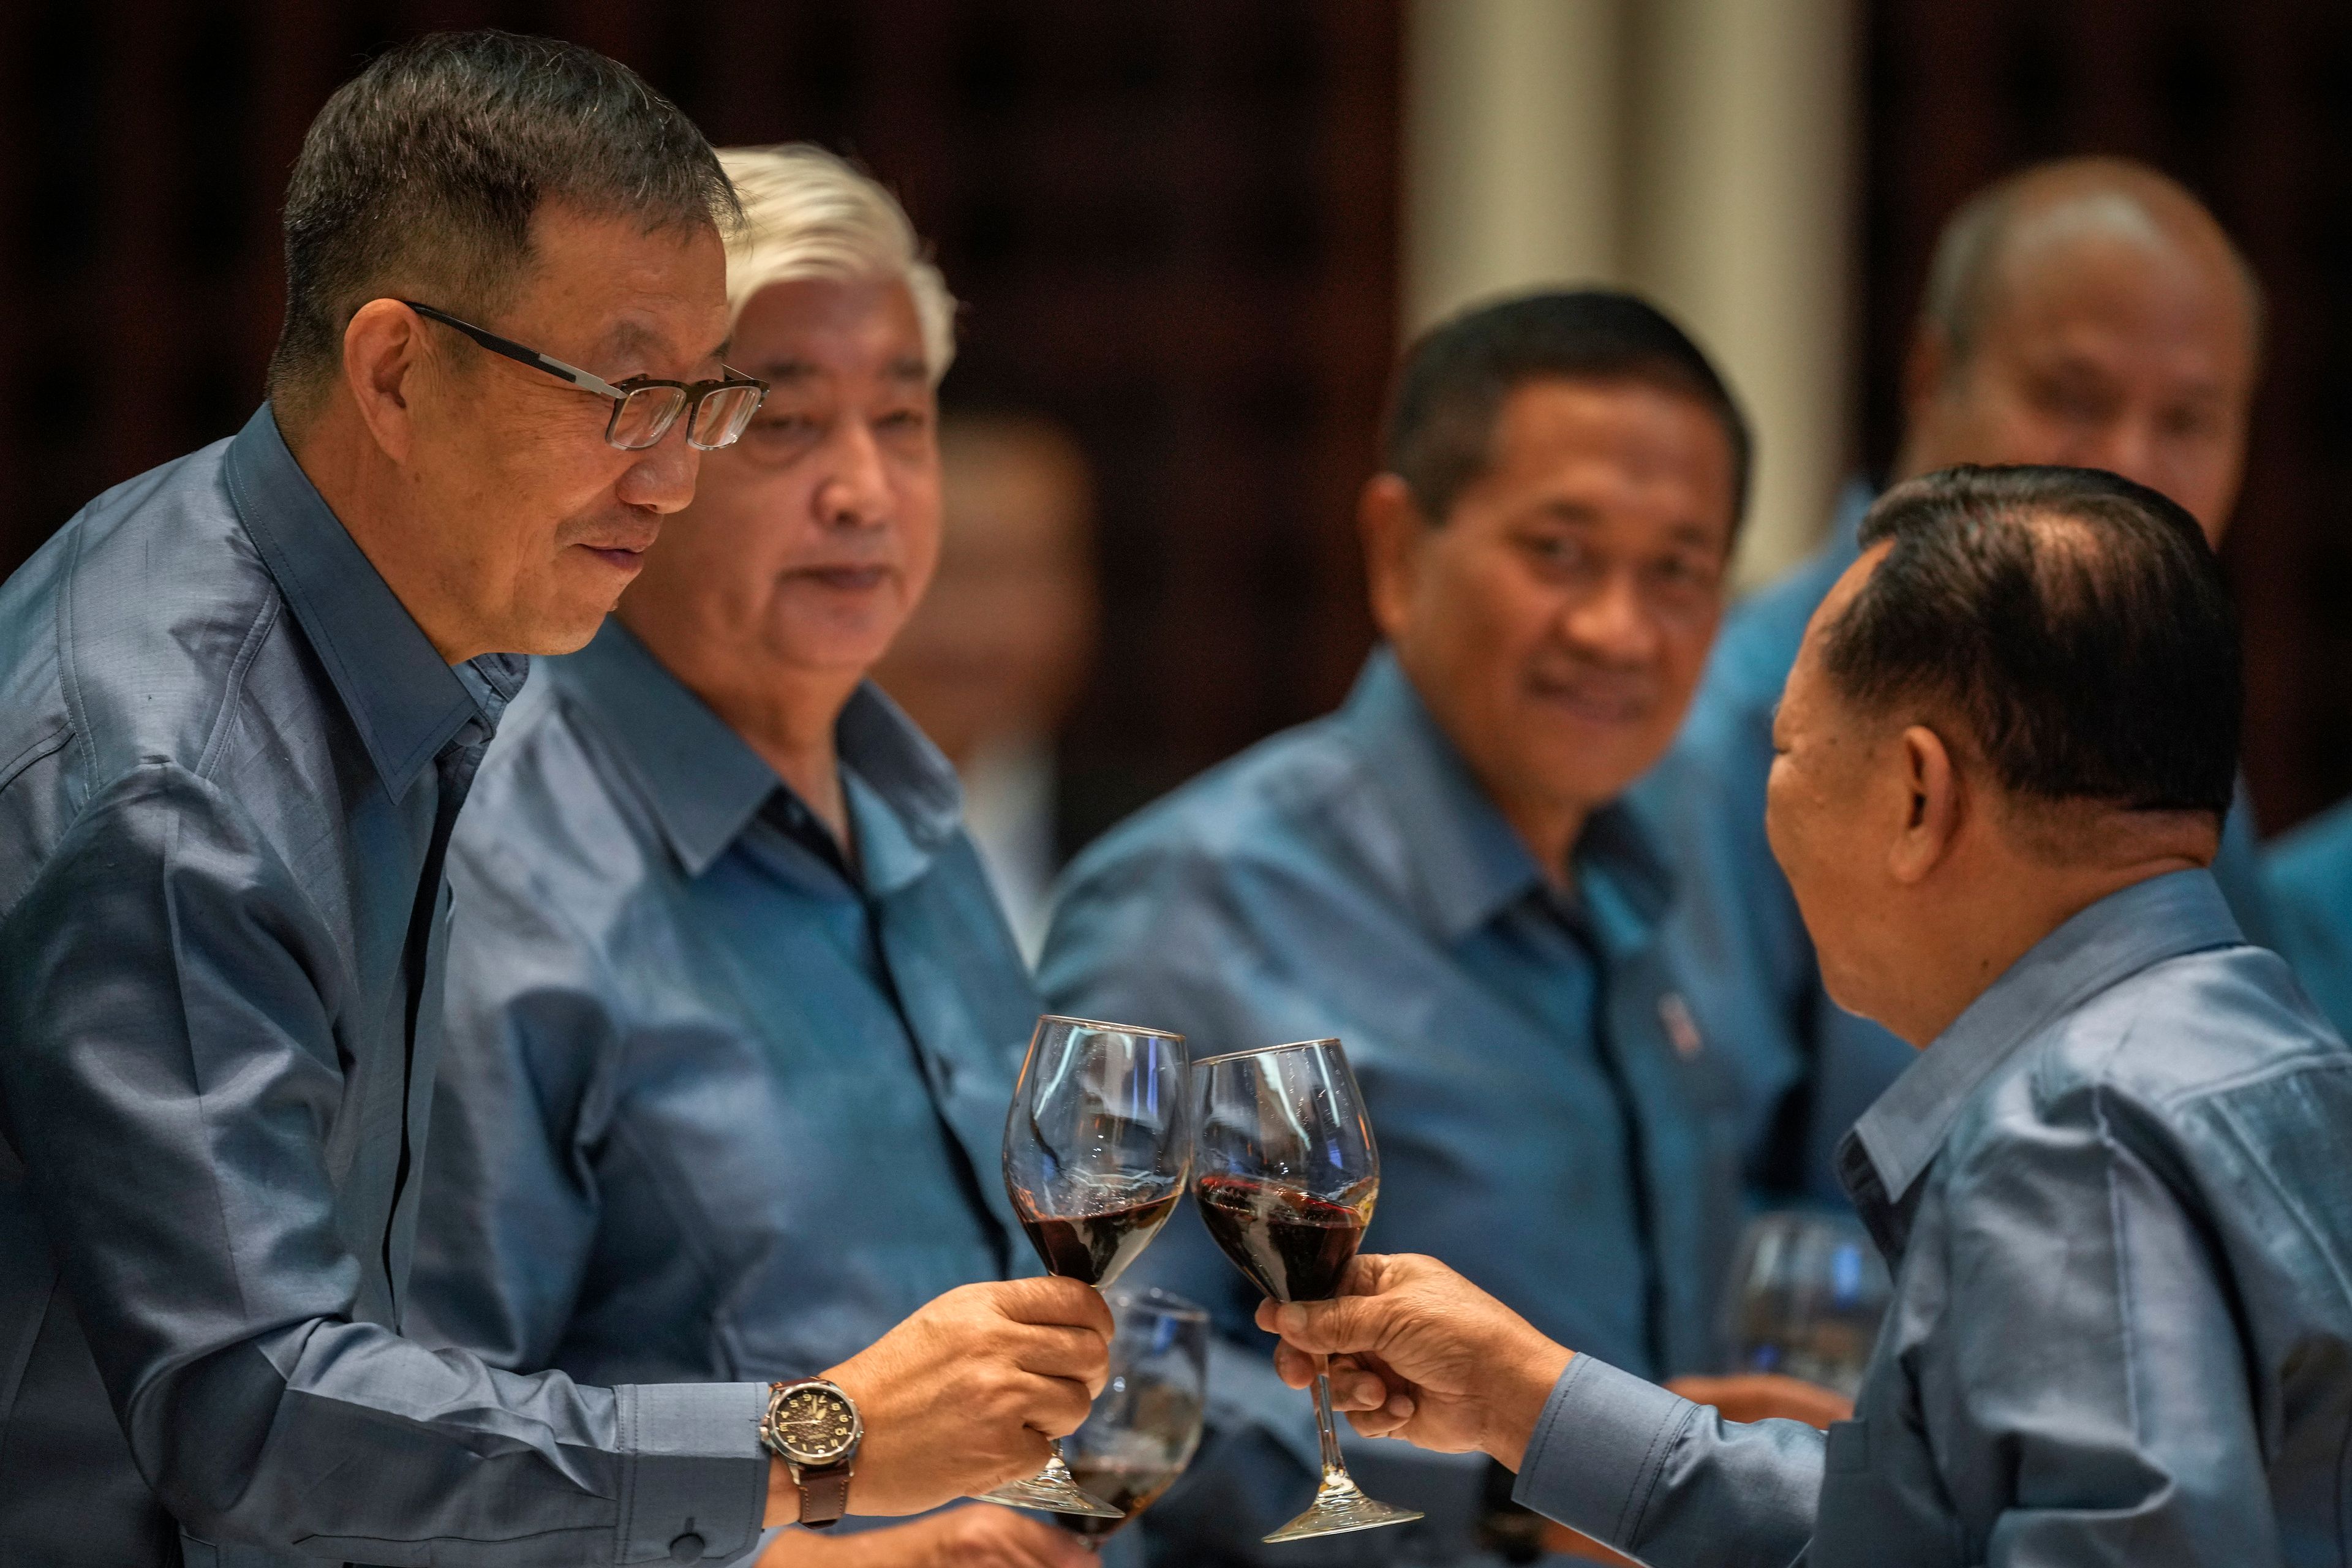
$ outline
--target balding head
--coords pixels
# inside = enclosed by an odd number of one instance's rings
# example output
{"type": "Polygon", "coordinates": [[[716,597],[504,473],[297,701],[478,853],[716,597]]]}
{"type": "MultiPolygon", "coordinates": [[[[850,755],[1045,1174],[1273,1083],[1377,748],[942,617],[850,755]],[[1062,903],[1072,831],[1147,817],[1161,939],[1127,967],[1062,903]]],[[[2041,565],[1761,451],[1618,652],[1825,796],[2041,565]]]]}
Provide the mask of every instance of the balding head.
{"type": "Polygon", "coordinates": [[[1898,478],[1965,462],[2067,464],[2107,469],[2161,490],[2189,509],[2217,541],[2237,497],[2263,313],[2259,288],[2244,259],[2203,205],[2176,183],[2140,163],[2084,157],[2036,166],[1978,194],[1948,224],[1936,252],[1906,383],[1909,424],[1898,478]]]}

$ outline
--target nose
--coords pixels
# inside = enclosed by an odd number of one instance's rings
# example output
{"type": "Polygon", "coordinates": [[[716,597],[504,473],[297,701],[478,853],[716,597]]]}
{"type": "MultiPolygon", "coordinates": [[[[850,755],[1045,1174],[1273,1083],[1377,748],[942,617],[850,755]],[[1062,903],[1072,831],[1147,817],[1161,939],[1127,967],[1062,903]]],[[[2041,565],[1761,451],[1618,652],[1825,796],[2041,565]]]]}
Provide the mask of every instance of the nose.
{"type": "Polygon", "coordinates": [[[1656,620],[1643,598],[1636,575],[1631,569],[1612,572],[1591,592],[1577,597],[1565,609],[1560,623],[1569,642],[1596,660],[1616,666],[1641,666],[1657,658],[1662,644],[1656,620]]]}
{"type": "Polygon", "coordinates": [[[827,471],[814,498],[820,520],[828,525],[847,528],[874,523],[887,515],[891,494],[880,450],[870,428],[863,419],[843,418],[836,423],[829,454],[827,471]]]}
{"type": "Polygon", "coordinates": [[[682,510],[693,500],[701,454],[687,441],[683,418],[653,446],[633,454],[634,459],[616,487],[617,499],[625,504],[667,515],[682,510]]]}
{"type": "Polygon", "coordinates": [[[2068,456],[2067,460],[2085,467],[2104,469],[2168,494],[2170,477],[2165,447],[2147,419],[2126,415],[2100,429],[2068,456]]]}

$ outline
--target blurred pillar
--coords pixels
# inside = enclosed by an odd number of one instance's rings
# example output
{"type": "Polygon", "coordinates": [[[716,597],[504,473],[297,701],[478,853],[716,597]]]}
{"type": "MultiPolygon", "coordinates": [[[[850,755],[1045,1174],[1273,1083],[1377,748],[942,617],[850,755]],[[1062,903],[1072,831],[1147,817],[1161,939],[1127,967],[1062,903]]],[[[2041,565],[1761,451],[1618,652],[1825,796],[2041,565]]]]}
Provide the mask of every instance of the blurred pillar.
{"type": "Polygon", "coordinates": [[[1613,280],[1621,276],[1625,154],[1621,65],[1622,32],[1618,0],[1414,0],[1407,13],[1402,302],[1409,334],[1475,298],[1539,281],[1613,280]]]}
{"type": "Polygon", "coordinates": [[[1643,290],[1684,320],[1727,371],[1756,425],[1760,456],[1750,518],[1736,571],[1743,585],[1766,580],[1801,556],[1821,533],[1838,485],[1853,460],[1853,246],[1858,112],[1854,0],[1415,0],[1408,15],[1404,300],[1410,331],[1482,294],[1538,284],[1605,280],[1643,290]]]}

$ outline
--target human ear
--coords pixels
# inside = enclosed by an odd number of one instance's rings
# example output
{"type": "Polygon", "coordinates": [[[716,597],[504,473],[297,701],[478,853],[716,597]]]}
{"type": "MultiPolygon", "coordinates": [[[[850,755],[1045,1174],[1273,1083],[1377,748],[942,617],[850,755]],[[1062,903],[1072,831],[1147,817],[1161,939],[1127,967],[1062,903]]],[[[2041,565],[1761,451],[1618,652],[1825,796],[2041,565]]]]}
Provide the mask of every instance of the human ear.
{"type": "Polygon", "coordinates": [[[1419,548],[1427,527],[1405,481],[1394,473],[1381,473],[1370,479],[1360,493],[1358,509],[1359,531],[1364,550],[1368,590],[1374,621],[1384,637],[1394,642],[1409,626],[1419,563],[1419,548]]]}
{"type": "Polygon", "coordinates": [[[1908,725],[1895,743],[1906,800],[1906,812],[1889,853],[1889,870],[1897,881],[1912,885],[1925,879],[1948,855],[1958,837],[1964,813],[1962,784],[1948,749],[1936,731],[1923,725],[1908,725]]]}
{"type": "Polygon", "coordinates": [[[416,372],[424,352],[421,320],[396,300],[376,299],[362,306],[346,327],[342,348],[342,383],[378,447],[397,464],[408,460],[415,440],[415,412],[412,404],[416,372]]]}

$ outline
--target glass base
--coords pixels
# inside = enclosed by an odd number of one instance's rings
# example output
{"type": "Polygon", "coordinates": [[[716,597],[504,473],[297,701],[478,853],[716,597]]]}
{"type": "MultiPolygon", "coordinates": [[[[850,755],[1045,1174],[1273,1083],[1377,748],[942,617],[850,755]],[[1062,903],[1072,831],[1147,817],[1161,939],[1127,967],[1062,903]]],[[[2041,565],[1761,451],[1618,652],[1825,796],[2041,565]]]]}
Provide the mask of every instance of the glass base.
{"type": "Polygon", "coordinates": [[[1423,1519],[1423,1512],[1382,1503],[1365,1495],[1345,1472],[1327,1471],[1312,1507],[1262,1540],[1270,1544],[1355,1531],[1423,1519]]]}
{"type": "Polygon", "coordinates": [[[1042,1470],[1034,1476],[1005,1484],[982,1495],[982,1500],[1019,1508],[1110,1520],[1124,1519],[1126,1514],[1084,1490],[1076,1482],[1057,1450],[1042,1470]]]}

